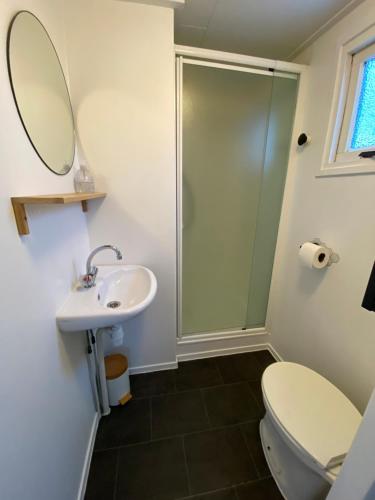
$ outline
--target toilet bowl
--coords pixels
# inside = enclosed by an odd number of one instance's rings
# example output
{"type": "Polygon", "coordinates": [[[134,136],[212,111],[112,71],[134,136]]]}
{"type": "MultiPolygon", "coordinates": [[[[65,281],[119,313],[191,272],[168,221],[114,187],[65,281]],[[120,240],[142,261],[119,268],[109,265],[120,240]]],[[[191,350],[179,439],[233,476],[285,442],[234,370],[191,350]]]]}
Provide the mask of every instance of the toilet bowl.
{"type": "Polygon", "coordinates": [[[326,379],[312,370],[299,364],[287,362],[280,362],[270,365],[263,374],[262,383],[262,390],[266,413],[260,424],[260,435],[265,456],[271,472],[284,498],[288,500],[322,500],[326,498],[330,488],[340,471],[341,465],[350,447],[361,421],[360,413],[342,392],[326,379]]]}

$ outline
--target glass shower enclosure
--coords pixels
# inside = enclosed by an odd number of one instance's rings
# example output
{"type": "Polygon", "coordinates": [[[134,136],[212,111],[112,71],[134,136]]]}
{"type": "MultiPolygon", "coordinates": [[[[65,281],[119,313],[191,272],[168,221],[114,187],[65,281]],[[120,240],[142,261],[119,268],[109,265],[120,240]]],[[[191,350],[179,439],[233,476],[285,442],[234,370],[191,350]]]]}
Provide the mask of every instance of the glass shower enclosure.
{"type": "Polygon", "coordinates": [[[179,331],[181,336],[204,333],[245,330],[264,327],[287,167],[298,86],[298,75],[263,69],[178,57],[178,146],[180,187],[179,214],[179,331]]]}

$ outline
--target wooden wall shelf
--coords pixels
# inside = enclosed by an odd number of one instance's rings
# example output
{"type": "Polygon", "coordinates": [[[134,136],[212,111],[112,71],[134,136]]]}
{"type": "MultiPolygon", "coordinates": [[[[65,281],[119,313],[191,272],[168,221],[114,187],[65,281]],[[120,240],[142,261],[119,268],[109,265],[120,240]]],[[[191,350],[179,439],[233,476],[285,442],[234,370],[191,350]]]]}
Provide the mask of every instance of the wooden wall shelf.
{"type": "Polygon", "coordinates": [[[81,203],[83,212],[87,212],[87,201],[93,199],[104,198],[107,193],[97,192],[92,193],[71,193],[47,195],[38,195],[18,197],[12,197],[11,200],[16,220],[18,231],[20,235],[26,235],[30,233],[26,214],[25,205],[30,204],[64,204],[81,203]]]}

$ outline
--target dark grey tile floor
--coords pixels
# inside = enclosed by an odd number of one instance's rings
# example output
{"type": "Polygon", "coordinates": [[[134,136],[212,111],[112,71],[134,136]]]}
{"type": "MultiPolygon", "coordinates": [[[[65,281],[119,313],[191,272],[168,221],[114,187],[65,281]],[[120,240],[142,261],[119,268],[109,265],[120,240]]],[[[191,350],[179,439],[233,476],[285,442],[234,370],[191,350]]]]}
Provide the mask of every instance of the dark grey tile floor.
{"type": "Polygon", "coordinates": [[[282,500],[281,496],[271,476],[263,454],[259,434],[259,421],[264,413],[260,383],[261,376],[265,368],[274,361],[268,350],[258,352],[184,362],[175,370],[131,376],[132,399],[126,406],[113,408],[111,414],[100,421],[86,492],[85,500],[282,500]]]}

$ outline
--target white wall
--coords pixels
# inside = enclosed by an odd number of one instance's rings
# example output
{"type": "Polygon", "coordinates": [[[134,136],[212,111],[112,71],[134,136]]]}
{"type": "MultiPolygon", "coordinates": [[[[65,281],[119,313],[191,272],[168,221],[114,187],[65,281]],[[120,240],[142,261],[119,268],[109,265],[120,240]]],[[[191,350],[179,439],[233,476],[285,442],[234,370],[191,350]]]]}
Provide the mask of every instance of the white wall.
{"type": "MultiPolygon", "coordinates": [[[[176,190],[175,167],[173,9],[124,2],[101,0],[82,0],[78,3],[72,0],[67,23],[69,50],[69,66],[73,99],[78,129],[86,158],[96,177],[98,186],[109,194],[99,209],[89,214],[89,230],[91,247],[106,243],[118,245],[124,253],[125,262],[143,264],[153,270],[158,280],[158,291],[154,302],[145,313],[126,324],[126,343],[130,350],[130,366],[135,367],[159,364],[159,368],[175,362],[176,328],[176,190]]],[[[110,253],[97,257],[97,263],[112,262],[114,257],[110,253]]]]}
{"type": "Polygon", "coordinates": [[[363,411],[375,382],[375,315],[361,308],[361,303],[375,256],[375,235],[374,226],[375,204],[375,175],[365,175],[324,178],[315,178],[315,169],[321,164],[335,80],[339,47],[345,40],[361,31],[375,21],[375,5],[373,0],[367,0],[316,41],[311,47],[301,54],[296,62],[311,64],[310,75],[301,130],[311,134],[312,143],[297,155],[297,160],[290,174],[287,189],[289,195],[284,204],[275,264],[267,326],[271,333],[272,345],[284,359],[299,362],[313,368],[327,377],[341,389],[363,411]],[[317,236],[340,253],[341,262],[323,271],[312,271],[302,268],[298,260],[299,244],[317,236]]]}
{"type": "Polygon", "coordinates": [[[0,263],[1,274],[0,289],[0,329],[1,333],[0,362],[0,430],[0,496],[2,500],[68,500],[77,498],[78,491],[89,435],[95,413],[90,388],[83,336],[60,334],[55,326],[55,313],[68,291],[89,249],[85,217],[78,206],[39,208],[28,208],[31,235],[22,237],[18,236],[9,196],[73,191],[72,174],[60,177],[50,172],[37,157],[24,131],[18,116],[9,84],[6,60],[6,37],[10,20],[17,11],[27,9],[39,16],[49,32],[64,62],[64,34],[61,22],[63,0],[1,0],[0,5],[0,98],[1,120],[0,147],[0,226],[1,230],[0,263]]]}

